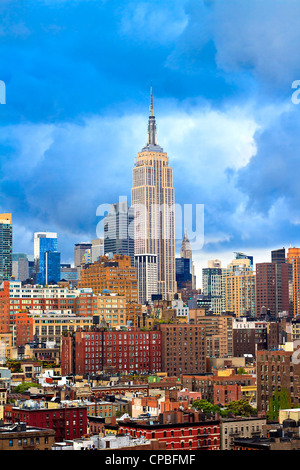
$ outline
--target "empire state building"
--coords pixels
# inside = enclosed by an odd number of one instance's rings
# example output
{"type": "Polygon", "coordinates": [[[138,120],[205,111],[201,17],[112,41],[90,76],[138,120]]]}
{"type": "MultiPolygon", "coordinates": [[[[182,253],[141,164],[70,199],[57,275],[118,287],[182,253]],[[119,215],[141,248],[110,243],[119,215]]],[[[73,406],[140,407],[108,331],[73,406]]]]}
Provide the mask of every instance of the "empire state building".
{"type": "Polygon", "coordinates": [[[150,114],[148,122],[148,137],[146,146],[138,153],[133,171],[133,186],[131,192],[131,203],[134,208],[135,218],[134,231],[135,255],[148,254],[157,256],[157,288],[163,299],[171,298],[176,291],[175,256],[175,209],[173,179],[172,169],[169,165],[167,153],[158,144],[157,138],[155,117],[153,113],[153,96],[151,87],[151,97],[150,114]]]}

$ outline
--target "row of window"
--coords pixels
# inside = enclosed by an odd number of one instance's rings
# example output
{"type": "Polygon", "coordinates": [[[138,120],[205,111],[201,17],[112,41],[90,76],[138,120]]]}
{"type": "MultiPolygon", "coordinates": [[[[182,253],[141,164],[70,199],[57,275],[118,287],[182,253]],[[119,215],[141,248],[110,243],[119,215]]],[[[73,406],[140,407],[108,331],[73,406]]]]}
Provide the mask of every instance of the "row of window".
{"type": "MultiPolygon", "coordinates": [[[[47,436],[43,438],[38,437],[34,438],[32,437],[28,439],[29,438],[24,438],[22,439],[18,438],[18,447],[30,445],[32,446],[37,445],[37,446],[41,444],[42,439],[44,440],[44,444],[48,444],[49,440],[47,436]]],[[[9,439],[9,447],[14,447],[16,439],[9,439]]]]}

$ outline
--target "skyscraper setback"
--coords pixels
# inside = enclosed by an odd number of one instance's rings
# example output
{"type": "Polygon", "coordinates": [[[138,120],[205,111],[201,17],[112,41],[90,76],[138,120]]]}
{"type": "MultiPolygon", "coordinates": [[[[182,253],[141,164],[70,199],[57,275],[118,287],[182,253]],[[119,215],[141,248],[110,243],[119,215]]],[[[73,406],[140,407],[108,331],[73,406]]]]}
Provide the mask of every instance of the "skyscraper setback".
{"type": "Polygon", "coordinates": [[[131,192],[131,203],[134,208],[135,221],[134,228],[135,255],[144,254],[157,255],[158,273],[158,292],[164,298],[171,296],[176,292],[175,263],[175,221],[174,206],[175,202],[172,169],[169,165],[169,160],[167,154],[158,144],[157,138],[155,117],[153,113],[153,96],[151,87],[151,99],[150,114],[148,124],[148,138],[146,146],[139,152],[133,171],[133,186],[131,192]]]}

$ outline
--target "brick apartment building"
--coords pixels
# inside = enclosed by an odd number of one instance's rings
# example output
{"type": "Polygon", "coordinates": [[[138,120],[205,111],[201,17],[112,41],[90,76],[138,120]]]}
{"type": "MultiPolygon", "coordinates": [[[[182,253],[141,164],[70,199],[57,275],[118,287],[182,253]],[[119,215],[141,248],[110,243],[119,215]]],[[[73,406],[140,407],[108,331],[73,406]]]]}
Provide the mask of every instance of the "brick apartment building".
{"type": "Polygon", "coordinates": [[[245,317],[234,319],[233,326],[233,357],[241,357],[245,354],[251,354],[254,358],[256,354],[256,350],[263,349],[267,349],[267,322],[263,321],[257,321],[252,319],[248,319],[245,317]]]}
{"type": "Polygon", "coordinates": [[[161,332],[157,330],[149,331],[142,331],[138,329],[130,329],[126,331],[114,330],[105,331],[104,329],[95,327],[88,330],[77,331],[73,333],[67,333],[62,338],[61,366],[63,375],[74,374],[92,374],[98,371],[103,371],[135,373],[148,373],[161,372],[162,368],[161,355],[162,341],[161,332]]]}
{"type": "Polygon", "coordinates": [[[213,390],[214,396],[213,401],[215,404],[219,404],[223,406],[224,406],[233,401],[237,401],[241,399],[242,393],[242,387],[241,385],[236,383],[237,384],[225,384],[227,385],[219,384],[214,384],[213,390]]]}
{"type": "Polygon", "coordinates": [[[182,386],[187,388],[189,391],[200,392],[202,396],[202,399],[216,403],[220,402],[219,400],[225,401],[225,392],[227,389],[227,396],[236,400],[240,395],[240,387],[234,387],[235,385],[244,386],[252,386],[256,384],[256,379],[254,376],[246,374],[235,374],[234,371],[226,375],[219,375],[217,370],[212,373],[201,375],[183,374],[181,378],[182,386]],[[218,395],[218,389],[220,396],[217,400],[218,395]],[[216,398],[217,402],[214,401],[216,398]]]}
{"type": "Polygon", "coordinates": [[[233,349],[232,326],[234,317],[231,315],[213,315],[205,314],[205,309],[199,309],[191,309],[192,313],[190,316],[190,323],[204,326],[206,330],[206,340],[207,356],[214,357],[232,357],[233,353],[233,349]]]}
{"type": "Polygon", "coordinates": [[[206,369],[206,338],[205,327],[201,325],[181,324],[160,324],[159,329],[161,333],[162,355],[162,370],[168,374],[168,376],[175,376],[179,377],[182,373],[189,374],[204,373],[206,369]]]}
{"type": "Polygon", "coordinates": [[[82,437],[83,435],[87,433],[87,408],[84,406],[72,406],[68,405],[56,407],[46,407],[37,402],[26,401],[17,406],[6,404],[4,410],[4,419],[5,423],[10,424],[23,422],[28,426],[36,427],[55,431],[55,441],[59,442],[65,439],[74,439],[82,437]]]}
{"type": "Polygon", "coordinates": [[[291,400],[291,405],[294,407],[299,407],[300,387],[300,364],[294,361],[293,357],[294,351],[276,350],[265,350],[257,352],[257,410],[264,413],[268,412],[270,400],[274,396],[274,392],[279,391],[286,390],[291,400]]]}
{"type": "Polygon", "coordinates": [[[268,309],[273,317],[275,317],[276,313],[276,265],[273,263],[263,262],[265,263],[257,263],[256,266],[256,317],[259,318],[263,315],[264,309],[268,309]]]}
{"type": "Polygon", "coordinates": [[[119,422],[119,433],[128,433],[133,437],[143,437],[147,439],[155,439],[166,444],[166,450],[220,450],[220,420],[212,418],[205,418],[201,413],[190,410],[188,411],[171,411],[160,414],[157,421],[124,420],[119,422]]]}

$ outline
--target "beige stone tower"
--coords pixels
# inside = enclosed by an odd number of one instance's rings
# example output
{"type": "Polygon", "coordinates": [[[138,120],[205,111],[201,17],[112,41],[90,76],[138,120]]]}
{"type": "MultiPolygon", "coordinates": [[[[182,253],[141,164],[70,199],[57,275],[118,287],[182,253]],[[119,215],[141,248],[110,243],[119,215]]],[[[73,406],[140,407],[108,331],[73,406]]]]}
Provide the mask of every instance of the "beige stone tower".
{"type": "Polygon", "coordinates": [[[135,216],[135,254],[157,254],[158,292],[165,299],[172,297],[176,290],[175,263],[175,204],[172,169],[169,165],[167,153],[158,145],[156,131],[156,122],[153,113],[153,96],[151,87],[151,102],[148,126],[148,138],[146,146],[139,152],[133,170],[133,186],[131,192],[131,203],[134,208],[135,216]]]}

